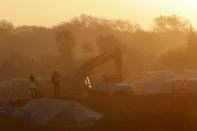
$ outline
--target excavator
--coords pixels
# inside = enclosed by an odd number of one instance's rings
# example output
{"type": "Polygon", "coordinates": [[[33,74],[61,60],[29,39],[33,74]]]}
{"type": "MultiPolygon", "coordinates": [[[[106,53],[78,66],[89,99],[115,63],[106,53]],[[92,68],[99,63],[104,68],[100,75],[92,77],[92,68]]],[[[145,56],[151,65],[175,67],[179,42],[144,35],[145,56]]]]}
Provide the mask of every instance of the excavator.
{"type": "Polygon", "coordinates": [[[113,85],[124,82],[123,81],[122,70],[122,54],[121,50],[117,47],[113,48],[113,49],[103,53],[87,61],[80,66],[76,72],[73,77],[73,82],[71,82],[75,85],[72,85],[78,89],[82,89],[87,91],[90,90],[97,88],[92,84],[92,80],[90,76],[91,76],[92,70],[97,67],[106,63],[106,62],[113,61],[115,65],[117,73],[115,75],[111,76],[107,76],[103,77],[106,84],[110,85],[114,84],[113,85]]]}

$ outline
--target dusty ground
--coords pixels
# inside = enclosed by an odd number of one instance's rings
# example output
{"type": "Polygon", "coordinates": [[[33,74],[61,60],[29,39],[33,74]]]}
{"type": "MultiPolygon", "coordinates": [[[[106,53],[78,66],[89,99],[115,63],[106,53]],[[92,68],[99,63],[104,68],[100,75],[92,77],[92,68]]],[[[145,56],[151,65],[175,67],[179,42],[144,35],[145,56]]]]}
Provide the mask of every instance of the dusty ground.
{"type": "MultiPolygon", "coordinates": [[[[99,96],[89,96],[88,98],[74,99],[80,103],[89,107],[95,110],[104,114],[106,116],[102,120],[97,122],[94,126],[86,128],[70,129],[58,129],[43,127],[37,127],[30,124],[18,121],[9,118],[8,117],[6,121],[4,116],[0,116],[0,130],[4,131],[9,130],[28,131],[32,130],[49,131],[67,130],[74,131],[115,131],[113,130],[122,131],[129,131],[131,130],[138,131],[190,131],[197,130],[197,95],[188,94],[186,95],[152,95],[136,96],[132,96],[122,95],[114,97],[99,96]]],[[[19,106],[23,105],[26,101],[22,101],[13,103],[12,104],[19,106]]]]}

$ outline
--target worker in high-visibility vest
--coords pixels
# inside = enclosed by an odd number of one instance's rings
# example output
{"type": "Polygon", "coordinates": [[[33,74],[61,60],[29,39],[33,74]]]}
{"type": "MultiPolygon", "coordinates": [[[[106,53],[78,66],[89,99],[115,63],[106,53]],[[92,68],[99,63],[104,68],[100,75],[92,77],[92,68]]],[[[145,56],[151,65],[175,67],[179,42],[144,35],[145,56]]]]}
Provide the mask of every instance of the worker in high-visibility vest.
{"type": "Polygon", "coordinates": [[[29,78],[28,85],[28,86],[30,90],[31,96],[32,98],[36,97],[37,93],[37,89],[38,83],[33,75],[31,74],[29,78]]]}

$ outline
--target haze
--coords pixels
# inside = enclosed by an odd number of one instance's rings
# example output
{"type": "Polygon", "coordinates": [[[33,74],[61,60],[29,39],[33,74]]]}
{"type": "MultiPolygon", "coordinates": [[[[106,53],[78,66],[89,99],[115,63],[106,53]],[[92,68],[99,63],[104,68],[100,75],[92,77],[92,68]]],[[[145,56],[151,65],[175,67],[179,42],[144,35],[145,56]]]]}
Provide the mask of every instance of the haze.
{"type": "Polygon", "coordinates": [[[124,19],[132,21],[134,23],[138,23],[144,28],[148,28],[152,26],[152,22],[154,18],[160,15],[171,15],[175,14],[183,17],[190,21],[195,28],[197,25],[197,18],[195,18],[195,13],[197,10],[197,1],[193,0],[153,0],[149,1],[145,0],[89,0],[71,0],[73,1],[67,0],[0,0],[0,19],[5,19],[13,22],[16,26],[21,25],[31,25],[52,26],[64,21],[70,20],[74,16],[78,16],[82,14],[86,14],[91,15],[98,17],[103,17],[109,19],[124,19]]]}
{"type": "Polygon", "coordinates": [[[0,0],[0,131],[55,131],[59,130],[66,131],[137,131],[197,131],[197,14],[197,0],[0,0]]]}

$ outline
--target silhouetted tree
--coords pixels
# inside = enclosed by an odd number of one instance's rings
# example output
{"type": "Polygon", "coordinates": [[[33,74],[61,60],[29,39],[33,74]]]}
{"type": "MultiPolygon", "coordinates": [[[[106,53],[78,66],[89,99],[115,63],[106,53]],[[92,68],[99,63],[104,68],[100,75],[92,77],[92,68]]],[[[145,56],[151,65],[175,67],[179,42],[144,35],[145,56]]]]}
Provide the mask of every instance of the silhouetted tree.
{"type": "Polygon", "coordinates": [[[78,66],[86,60],[98,54],[112,49],[117,46],[123,50],[124,54],[123,62],[126,70],[125,72],[134,71],[141,71],[151,69],[151,70],[160,69],[171,69],[175,70],[177,67],[180,70],[188,68],[197,69],[197,64],[196,60],[197,56],[196,49],[197,51],[197,37],[196,32],[188,21],[176,15],[170,16],[160,16],[155,19],[153,30],[147,31],[143,30],[140,26],[129,21],[119,20],[114,20],[96,17],[88,15],[82,15],[69,20],[71,21],[64,22],[54,27],[49,28],[36,26],[22,26],[14,27],[11,22],[4,20],[0,21],[0,67],[3,63],[2,71],[11,75],[11,70],[14,72],[19,67],[21,69],[30,63],[29,58],[33,58],[37,61],[32,62],[33,66],[38,65],[41,69],[47,67],[46,73],[47,72],[57,67],[59,70],[59,64],[62,68],[61,69],[69,70],[69,67],[78,66]],[[20,54],[26,58],[17,56],[11,59],[9,56],[13,54],[20,54]],[[15,60],[20,58],[22,62],[15,60]]]}
{"type": "Polygon", "coordinates": [[[185,20],[182,18],[176,15],[171,15],[173,16],[163,16],[157,17],[154,21],[154,31],[159,32],[177,31],[186,31],[190,30],[191,26],[191,24],[186,20],[185,20]]]}
{"type": "Polygon", "coordinates": [[[195,32],[192,30],[191,30],[188,35],[188,40],[187,47],[190,53],[191,52],[196,52],[197,48],[197,36],[196,32],[195,32]]]}
{"type": "Polygon", "coordinates": [[[189,67],[187,68],[197,68],[197,60],[196,62],[197,56],[197,36],[196,31],[195,33],[192,29],[188,35],[188,41],[185,53],[185,56],[187,56],[187,59],[189,67]]]}
{"type": "Polygon", "coordinates": [[[133,24],[129,21],[118,20],[114,20],[113,22],[112,20],[112,25],[114,30],[117,30],[123,32],[128,32],[133,33],[131,32],[141,31],[142,30],[140,26],[141,25],[135,24],[133,24]]]}
{"type": "Polygon", "coordinates": [[[118,39],[114,36],[110,34],[104,36],[103,35],[99,35],[101,36],[97,37],[96,42],[97,40],[97,45],[100,51],[103,52],[113,49],[116,47],[123,47],[123,42],[118,39]]]}
{"type": "Polygon", "coordinates": [[[68,61],[72,61],[74,58],[74,53],[75,39],[73,35],[70,31],[66,30],[63,30],[59,32],[58,33],[56,38],[57,42],[57,46],[59,51],[62,55],[65,60],[68,61]]]}
{"type": "Polygon", "coordinates": [[[6,20],[1,20],[0,23],[0,33],[11,33],[9,32],[13,31],[14,27],[12,23],[6,20]]]}

